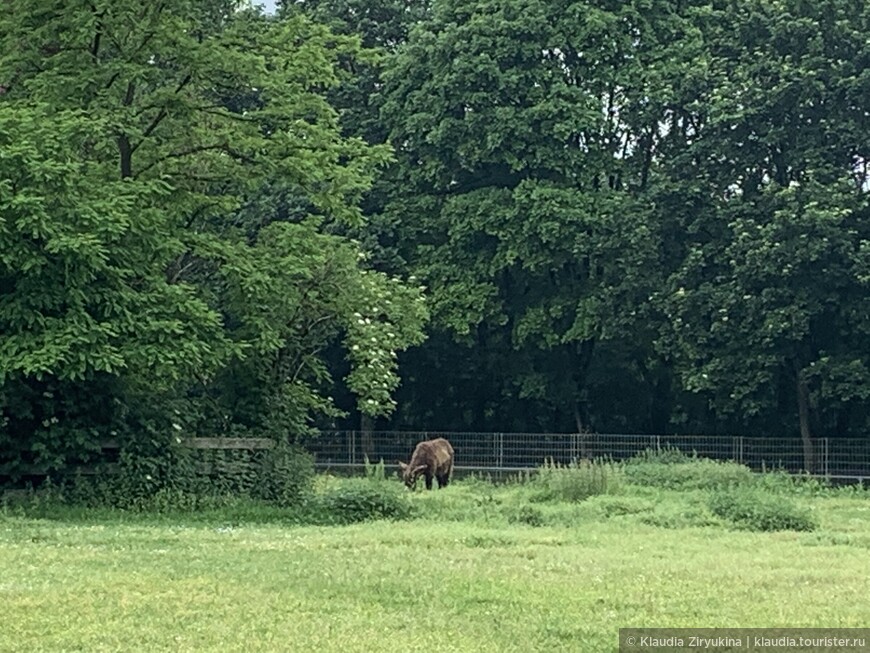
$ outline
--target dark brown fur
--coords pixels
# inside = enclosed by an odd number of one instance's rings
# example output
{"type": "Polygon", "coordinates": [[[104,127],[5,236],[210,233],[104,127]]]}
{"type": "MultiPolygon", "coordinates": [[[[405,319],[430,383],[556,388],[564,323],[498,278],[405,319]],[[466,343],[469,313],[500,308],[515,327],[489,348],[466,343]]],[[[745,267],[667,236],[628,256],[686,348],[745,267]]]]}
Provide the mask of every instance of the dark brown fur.
{"type": "Polygon", "coordinates": [[[454,465],[454,449],[444,437],[418,443],[408,464],[399,462],[403,480],[408,488],[414,489],[419,476],[424,476],[427,489],[431,490],[433,478],[437,479],[439,489],[447,486],[451,479],[454,465]]]}

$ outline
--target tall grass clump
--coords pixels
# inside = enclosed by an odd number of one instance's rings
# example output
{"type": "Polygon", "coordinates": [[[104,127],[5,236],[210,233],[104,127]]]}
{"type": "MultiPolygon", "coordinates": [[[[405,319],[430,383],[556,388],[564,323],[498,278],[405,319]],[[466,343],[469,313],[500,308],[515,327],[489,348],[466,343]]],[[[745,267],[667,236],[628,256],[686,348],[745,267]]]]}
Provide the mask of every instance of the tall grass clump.
{"type": "Polygon", "coordinates": [[[576,460],[567,465],[559,464],[550,459],[541,466],[530,484],[533,490],[532,495],[533,500],[542,501],[558,501],[579,502],[596,495],[617,493],[622,484],[622,473],[618,466],[608,461],[576,460]]]}
{"type": "Polygon", "coordinates": [[[792,474],[783,470],[777,470],[759,474],[756,479],[756,487],[761,490],[773,493],[808,496],[822,496],[832,493],[831,482],[805,474],[792,474]]]}
{"type": "Polygon", "coordinates": [[[756,531],[779,531],[783,530],[812,531],[817,527],[816,520],[810,511],[799,506],[785,496],[766,493],[762,491],[742,488],[716,492],[710,497],[709,506],[714,514],[728,521],[738,528],[756,531]]]}
{"type": "Polygon", "coordinates": [[[387,482],[389,479],[386,470],[384,461],[382,457],[377,463],[372,463],[366,454],[364,457],[364,477],[371,482],[376,483],[387,482]]]}
{"type": "Polygon", "coordinates": [[[485,477],[473,475],[454,480],[445,490],[419,491],[411,494],[416,518],[434,521],[461,521],[488,524],[499,519],[508,507],[504,504],[527,503],[527,487],[516,485],[497,485],[485,477]]]}
{"type": "Polygon", "coordinates": [[[694,454],[691,456],[687,454],[679,448],[671,446],[656,448],[647,448],[627,461],[629,464],[648,463],[669,464],[686,463],[698,457],[694,454]]]}
{"type": "Polygon", "coordinates": [[[754,480],[753,472],[747,467],[733,462],[724,462],[688,455],[676,449],[665,449],[661,450],[648,450],[624,463],[625,477],[631,484],[675,490],[713,490],[752,484],[754,480]]]}

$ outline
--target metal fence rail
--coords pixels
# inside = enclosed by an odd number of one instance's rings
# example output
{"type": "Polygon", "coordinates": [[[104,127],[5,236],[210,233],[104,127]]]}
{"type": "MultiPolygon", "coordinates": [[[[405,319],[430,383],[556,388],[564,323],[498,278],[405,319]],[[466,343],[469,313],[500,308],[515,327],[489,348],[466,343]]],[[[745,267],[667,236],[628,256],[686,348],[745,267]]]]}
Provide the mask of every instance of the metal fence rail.
{"type": "Polygon", "coordinates": [[[418,431],[414,432],[367,431],[325,431],[306,444],[321,468],[363,466],[366,458],[374,463],[382,459],[388,465],[408,460],[417,442],[438,437],[447,437],[456,450],[456,469],[505,472],[534,469],[549,459],[562,464],[580,458],[608,458],[618,461],[636,456],[648,450],[657,451],[675,449],[687,454],[723,461],[735,461],[758,471],[778,469],[793,473],[809,470],[811,474],[833,478],[870,479],[870,439],[820,438],[813,440],[810,452],[806,452],[799,438],[762,438],[737,436],[681,435],[490,433],[418,431]]]}

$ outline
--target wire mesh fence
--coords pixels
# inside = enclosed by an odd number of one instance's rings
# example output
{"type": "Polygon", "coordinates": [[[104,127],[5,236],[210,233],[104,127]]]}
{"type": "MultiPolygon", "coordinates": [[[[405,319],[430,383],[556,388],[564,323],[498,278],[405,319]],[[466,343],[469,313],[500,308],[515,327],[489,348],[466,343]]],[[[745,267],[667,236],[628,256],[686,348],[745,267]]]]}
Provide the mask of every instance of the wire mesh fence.
{"type": "Polygon", "coordinates": [[[461,470],[505,472],[535,469],[548,460],[565,464],[577,459],[609,458],[618,462],[649,451],[659,452],[671,449],[687,454],[723,461],[732,461],[746,465],[755,471],[782,470],[791,473],[809,472],[814,475],[835,478],[870,478],[870,439],[840,438],[817,438],[806,445],[799,438],[762,438],[738,436],[546,433],[492,433],[413,431],[404,432],[382,431],[325,431],[307,444],[320,468],[362,467],[367,459],[372,462],[382,460],[390,466],[409,459],[418,441],[442,437],[450,441],[456,453],[456,468],[461,470]]]}

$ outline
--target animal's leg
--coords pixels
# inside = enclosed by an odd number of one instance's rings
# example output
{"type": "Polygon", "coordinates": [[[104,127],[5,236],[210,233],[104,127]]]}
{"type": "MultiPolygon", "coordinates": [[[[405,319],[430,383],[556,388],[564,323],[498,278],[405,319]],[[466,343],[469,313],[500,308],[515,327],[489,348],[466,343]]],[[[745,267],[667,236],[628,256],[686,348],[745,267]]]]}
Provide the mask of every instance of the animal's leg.
{"type": "Polygon", "coordinates": [[[443,474],[438,476],[439,484],[439,488],[447,486],[452,479],[453,469],[453,464],[452,461],[447,471],[443,474]]]}
{"type": "Polygon", "coordinates": [[[425,475],[425,483],[427,491],[432,489],[433,480],[433,476],[430,472],[426,472],[425,475]]]}

